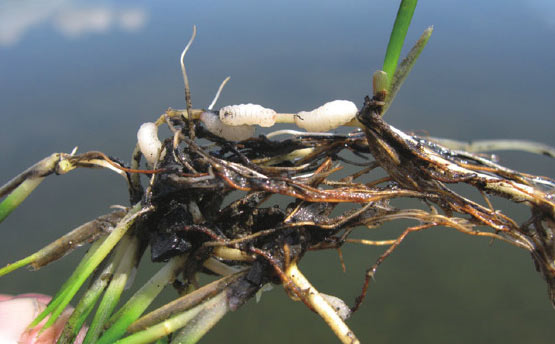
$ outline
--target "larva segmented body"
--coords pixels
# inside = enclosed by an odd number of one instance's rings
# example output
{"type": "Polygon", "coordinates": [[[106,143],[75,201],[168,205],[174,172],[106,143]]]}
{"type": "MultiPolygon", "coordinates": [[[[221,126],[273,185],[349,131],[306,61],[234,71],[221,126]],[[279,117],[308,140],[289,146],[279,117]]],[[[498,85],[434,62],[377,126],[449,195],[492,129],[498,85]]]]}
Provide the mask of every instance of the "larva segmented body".
{"type": "Polygon", "coordinates": [[[211,111],[205,111],[200,115],[200,119],[208,130],[213,134],[223,138],[230,141],[241,141],[249,138],[253,136],[255,131],[254,127],[250,125],[233,125],[235,126],[227,125],[222,122],[216,113],[211,111]]]}
{"type": "Polygon", "coordinates": [[[294,119],[296,125],[308,131],[317,132],[324,132],[338,127],[349,122],[354,119],[358,110],[356,106],[353,102],[346,100],[334,100],[323,105],[311,111],[302,111],[297,114],[294,119]]]}
{"type": "Polygon", "coordinates": [[[272,127],[275,123],[276,111],[268,108],[265,108],[259,105],[250,103],[248,104],[232,105],[223,107],[219,111],[219,118],[223,123],[231,126],[248,125],[258,125],[264,127],[272,127]]]}
{"type": "Polygon", "coordinates": [[[138,144],[141,152],[144,156],[148,163],[152,166],[155,164],[162,146],[162,144],[157,135],[158,128],[153,122],[147,122],[142,124],[137,133],[138,144]]]}

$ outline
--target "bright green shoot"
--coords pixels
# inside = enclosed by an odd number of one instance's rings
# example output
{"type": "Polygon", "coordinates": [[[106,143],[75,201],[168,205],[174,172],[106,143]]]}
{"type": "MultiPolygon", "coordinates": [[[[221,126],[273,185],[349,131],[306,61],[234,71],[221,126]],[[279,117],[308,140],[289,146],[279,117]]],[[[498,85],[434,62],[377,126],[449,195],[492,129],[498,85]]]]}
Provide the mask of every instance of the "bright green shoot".
{"type": "Polygon", "coordinates": [[[403,45],[414,12],[417,4],[417,0],[402,0],[400,5],[387,48],[383,66],[383,71],[391,78],[395,74],[403,45]]]}
{"type": "Polygon", "coordinates": [[[31,193],[44,179],[44,177],[51,173],[60,160],[60,153],[55,153],[50,156],[45,158],[14,178],[4,185],[0,187],[0,197],[6,196],[4,200],[0,203],[0,223],[27,198],[31,193]]]}
{"type": "Polygon", "coordinates": [[[430,38],[432,31],[431,27],[427,28],[399,66],[399,60],[406,35],[414,12],[417,4],[417,0],[402,0],[397,15],[390,37],[383,65],[383,70],[376,72],[373,77],[373,93],[375,100],[384,101],[384,105],[382,109],[382,115],[386,112],[404,81],[413,67],[415,62],[430,38]]]}
{"type": "Polygon", "coordinates": [[[43,327],[43,331],[53,324],[86,280],[94,270],[111,251],[139,216],[150,210],[149,208],[140,209],[142,205],[138,204],[129,211],[127,216],[122,219],[116,228],[112,231],[110,235],[103,240],[96,241],[82,260],[72,275],[64,284],[58,293],[52,300],[47,307],[30,325],[32,327],[36,326],[40,321],[50,314],[51,316],[43,327]]]}
{"type": "Polygon", "coordinates": [[[417,59],[422,51],[426,45],[433,31],[433,27],[428,27],[423,33],[419,39],[412,48],[407,55],[403,60],[397,70],[390,82],[386,96],[385,103],[382,114],[386,112],[395,97],[401,86],[406,79],[408,75],[412,69],[417,59]]]}

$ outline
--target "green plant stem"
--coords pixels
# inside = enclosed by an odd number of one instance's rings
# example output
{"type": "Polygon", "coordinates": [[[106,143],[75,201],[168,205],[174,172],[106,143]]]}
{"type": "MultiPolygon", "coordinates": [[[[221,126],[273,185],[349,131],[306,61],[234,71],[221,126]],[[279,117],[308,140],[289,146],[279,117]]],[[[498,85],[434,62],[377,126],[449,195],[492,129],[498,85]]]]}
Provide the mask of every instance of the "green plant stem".
{"type": "Polygon", "coordinates": [[[100,236],[106,235],[107,224],[110,223],[116,224],[124,215],[126,211],[120,210],[99,217],[80,226],[27,257],[6,266],[0,270],[0,277],[26,265],[31,264],[34,269],[39,269],[51,262],[60,258],[85,242],[92,242],[100,236]]]}
{"type": "Polygon", "coordinates": [[[33,254],[20,260],[10,264],[8,264],[4,267],[0,269],[0,277],[5,275],[13,271],[29,264],[36,260],[38,257],[38,252],[37,252],[33,254]]]}
{"type": "MultiPolygon", "coordinates": [[[[29,326],[30,328],[35,326],[47,316],[62,302],[63,298],[67,291],[70,285],[70,280],[68,279],[62,286],[55,295],[50,302],[44,311],[40,314],[35,319],[29,326]]],[[[82,269],[90,259],[97,251],[104,241],[104,238],[93,243],[76,268],[76,269],[82,269]]]]}
{"type": "Polygon", "coordinates": [[[407,77],[424,48],[427,44],[430,37],[433,31],[433,27],[428,27],[423,33],[400,64],[393,77],[390,82],[384,105],[382,112],[382,116],[386,112],[407,77]]]}
{"type": "Polygon", "coordinates": [[[95,269],[111,251],[139,216],[151,210],[151,208],[142,208],[140,203],[133,207],[112,232],[90,256],[88,254],[81,262],[59,292],[59,296],[55,297],[43,312],[31,323],[31,327],[35,326],[50,313],[51,315],[41,331],[43,331],[51,326],[57,319],[85,281],[95,269]]]}
{"type": "Polygon", "coordinates": [[[388,75],[384,71],[378,70],[373,75],[373,94],[374,98],[382,100],[387,93],[389,86],[389,79],[388,75]]]}
{"type": "Polygon", "coordinates": [[[178,343],[195,343],[216,323],[225,315],[228,310],[226,292],[224,291],[208,301],[158,324],[124,338],[116,342],[118,344],[144,344],[152,342],[180,329],[185,327],[184,332],[180,333],[178,343]]]}
{"type": "Polygon", "coordinates": [[[225,290],[213,299],[200,306],[202,306],[202,310],[178,332],[172,340],[171,344],[178,344],[182,343],[191,344],[196,343],[229,311],[225,290]]]}
{"type": "Polygon", "coordinates": [[[384,60],[383,71],[387,73],[390,82],[395,74],[404,41],[417,3],[417,0],[402,0],[398,10],[396,18],[390,37],[384,60]]]}
{"type": "Polygon", "coordinates": [[[44,177],[39,177],[26,180],[22,183],[5,198],[0,204],[0,222],[1,222],[26,199],[29,195],[44,179],[44,177]]]}
{"type": "Polygon", "coordinates": [[[0,222],[2,222],[27,196],[43,181],[45,177],[54,172],[62,156],[62,153],[55,153],[38,162],[0,187],[0,197],[8,196],[0,203],[0,222]]]}
{"type": "Polygon", "coordinates": [[[186,260],[186,255],[173,258],[161,269],[138,291],[128,300],[126,304],[117,311],[112,317],[107,325],[108,329],[98,340],[96,344],[110,344],[122,337],[125,333],[129,325],[135,321],[146,309],[168,283],[172,282],[183,267],[186,260]]]}
{"type": "Polygon", "coordinates": [[[58,344],[69,344],[73,343],[88,316],[93,309],[96,303],[107,286],[110,280],[115,267],[115,261],[112,259],[97,276],[95,280],[85,294],[80,300],[65,326],[61,336],[58,340],[58,344]]]}
{"type": "Polygon", "coordinates": [[[139,244],[138,239],[127,234],[121,241],[116,249],[114,261],[116,262],[117,268],[105,292],[102,300],[99,305],[85,338],[83,344],[95,343],[99,335],[103,329],[104,324],[118,303],[132,269],[136,266],[139,250],[139,244]]]}
{"type": "Polygon", "coordinates": [[[131,324],[127,329],[131,333],[143,330],[155,324],[163,322],[164,320],[186,311],[198,305],[220,293],[230,284],[245,274],[245,272],[237,272],[237,273],[223,277],[182,296],[147,314],[131,324]]]}

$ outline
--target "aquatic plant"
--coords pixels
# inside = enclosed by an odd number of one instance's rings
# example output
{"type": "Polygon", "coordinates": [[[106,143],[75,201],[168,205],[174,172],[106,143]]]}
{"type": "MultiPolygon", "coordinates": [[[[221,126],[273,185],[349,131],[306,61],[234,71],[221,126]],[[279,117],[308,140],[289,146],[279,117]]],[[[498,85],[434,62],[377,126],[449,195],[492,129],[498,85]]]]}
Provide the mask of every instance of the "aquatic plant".
{"type": "MultiPolygon", "coordinates": [[[[451,228],[469,235],[489,237],[528,250],[547,283],[551,302],[555,300],[555,262],[553,180],[508,169],[473,151],[481,148],[480,144],[460,148],[458,143],[405,133],[386,123],[383,116],[431,35],[431,28],[427,29],[404,60],[399,64],[400,51],[417,1],[402,1],[392,33],[383,66],[373,77],[373,91],[354,112],[351,104],[334,108],[336,116],[329,118],[328,108],[285,114],[255,105],[232,105],[213,111],[217,98],[205,109],[193,108],[184,61],[195,34],[181,55],[187,109],[170,109],[157,119],[141,126],[130,165],[99,152],[56,153],[44,159],[0,188],[0,196],[7,195],[0,207],[0,219],[6,218],[50,173],[63,174],[77,168],[107,168],[121,175],[128,184],[130,205],[82,225],[36,253],[0,269],[0,276],[28,264],[37,270],[85,243],[92,242],[87,253],[41,315],[33,322],[33,326],[50,315],[45,327],[53,323],[89,279],[90,284],[79,301],[58,342],[71,343],[89,317],[90,324],[85,343],[149,343],[169,337],[174,342],[196,342],[229,311],[235,311],[269,284],[282,285],[292,299],[301,301],[322,317],[343,343],[359,342],[345,321],[359,307],[380,264],[397,249],[408,234],[434,227],[451,228]],[[345,243],[389,246],[376,262],[367,270],[360,295],[350,308],[343,300],[319,292],[299,270],[299,261],[313,250],[340,250],[345,243]],[[148,246],[153,261],[166,264],[120,308],[116,306],[148,246]],[[299,127],[315,111],[318,116],[309,119],[321,130],[344,126],[358,128],[348,134],[279,130],[264,136],[252,137],[253,125],[270,126],[277,122],[296,123],[299,127]],[[412,220],[416,223],[391,240],[375,241],[351,238],[351,233],[402,219],[412,220]],[[489,201],[490,197],[501,197],[530,207],[530,218],[522,224],[499,212],[489,201]],[[145,315],[145,311],[166,285],[173,285],[180,295],[175,300],[145,315]],[[469,185],[483,194],[483,200],[471,200],[456,193],[451,186],[459,184],[469,185]],[[420,201],[420,208],[403,208],[395,205],[395,201],[404,197],[420,201]],[[215,281],[201,286],[196,277],[204,272],[220,276],[215,281]],[[161,141],[158,137],[158,126],[168,126],[173,135],[161,141]],[[334,176],[347,165],[355,172],[340,178],[334,176]],[[287,200],[285,206],[274,202],[271,195],[283,195],[287,200]],[[386,177],[371,178],[370,171],[382,169],[386,177]],[[141,166],[143,155],[147,163],[141,166]]],[[[517,147],[553,156],[553,148],[521,141],[517,147]]],[[[495,142],[501,148],[513,142],[495,142]]]]}

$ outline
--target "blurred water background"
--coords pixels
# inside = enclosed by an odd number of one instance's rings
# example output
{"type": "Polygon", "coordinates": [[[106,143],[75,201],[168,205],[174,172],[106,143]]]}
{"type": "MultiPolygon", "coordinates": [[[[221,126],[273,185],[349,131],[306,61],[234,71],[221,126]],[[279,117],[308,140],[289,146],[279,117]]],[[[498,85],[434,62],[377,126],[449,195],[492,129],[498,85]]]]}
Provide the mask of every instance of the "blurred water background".
{"type": "MultiPolygon", "coordinates": [[[[189,38],[193,24],[198,26],[198,36],[186,59],[194,107],[207,107],[223,77],[232,76],[218,104],[225,105],[253,102],[285,112],[312,109],[332,99],[349,99],[359,104],[371,90],[371,74],[380,67],[399,1],[125,1],[0,1],[0,184],[52,152],[99,150],[129,161],[140,123],[154,119],[169,107],[184,108],[183,85],[178,63],[179,54],[189,38]]],[[[401,129],[460,140],[505,138],[530,139],[555,146],[555,67],[555,3],[549,0],[489,1],[432,0],[419,2],[407,40],[409,47],[427,26],[434,25],[434,34],[386,117],[387,121],[401,129]]],[[[361,309],[348,322],[362,342],[385,343],[554,343],[555,313],[547,299],[545,283],[535,270],[529,253],[503,243],[467,236],[450,230],[435,229],[410,236],[396,252],[382,265],[361,309]]],[[[118,175],[100,170],[78,170],[61,177],[51,176],[1,226],[0,265],[22,258],[76,226],[108,211],[111,204],[127,204],[127,187],[118,175]]],[[[235,313],[227,315],[203,341],[207,343],[241,342],[248,343],[334,343],[338,341],[324,323],[301,303],[291,301],[280,287],[272,290],[258,304],[252,301],[235,313]]],[[[350,305],[360,290],[365,270],[384,249],[350,246],[343,249],[348,270],[342,273],[336,252],[312,252],[302,262],[301,267],[319,290],[344,298],[350,305]]],[[[39,292],[53,294],[74,268],[84,249],[38,272],[18,271],[0,280],[0,293],[39,292]]],[[[500,152],[501,163],[518,170],[553,177],[555,162],[546,157],[514,152],[500,152]]],[[[407,222],[379,230],[360,230],[366,238],[388,238],[400,232],[407,222]]],[[[522,220],[527,215],[523,207],[507,206],[505,212],[522,220]]],[[[143,271],[136,279],[144,282],[150,275],[143,271]]],[[[166,301],[175,295],[170,289],[164,296],[166,301]]]]}

